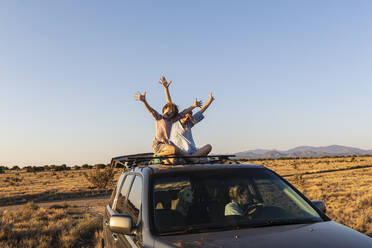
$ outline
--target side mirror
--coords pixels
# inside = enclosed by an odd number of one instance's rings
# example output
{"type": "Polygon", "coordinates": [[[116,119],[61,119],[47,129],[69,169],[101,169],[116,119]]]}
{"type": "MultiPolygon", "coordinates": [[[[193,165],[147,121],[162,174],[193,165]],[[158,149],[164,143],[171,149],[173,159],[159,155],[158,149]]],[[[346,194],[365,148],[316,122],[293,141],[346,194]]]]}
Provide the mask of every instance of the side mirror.
{"type": "Polygon", "coordinates": [[[324,214],[326,214],[326,207],[324,202],[322,201],[312,201],[313,204],[324,214]]]}
{"type": "Polygon", "coordinates": [[[110,217],[109,228],[112,232],[117,233],[128,235],[132,235],[134,233],[132,232],[133,228],[132,218],[131,216],[122,214],[123,215],[113,215],[110,217]]]}

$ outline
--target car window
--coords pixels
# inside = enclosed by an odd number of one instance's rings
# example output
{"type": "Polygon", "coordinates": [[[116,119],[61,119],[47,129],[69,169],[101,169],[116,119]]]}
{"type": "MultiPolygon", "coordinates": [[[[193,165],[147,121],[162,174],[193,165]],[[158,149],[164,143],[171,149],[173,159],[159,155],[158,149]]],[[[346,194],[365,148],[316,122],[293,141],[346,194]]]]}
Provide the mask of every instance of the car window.
{"type": "Polygon", "coordinates": [[[116,211],[120,213],[124,213],[124,207],[126,200],[127,195],[129,191],[133,181],[134,175],[128,175],[125,179],[124,183],[117,198],[116,211]]]}
{"type": "Polygon", "coordinates": [[[304,209],[302,204],[296,204],[296,200],[292,200],[290,195],[288,194],[289,186],[285,187],[280,181],[275,182],[277,183],[272,183],[272,181],[267,179],[256,179],[255,182],[260,193],[262,197],[262,202],[267,205],[279,207],[288,211],[292,214],[298,216],[305,215],[309,210],[304,209]],[[283,190],[283,187],[287,188],[287,190],[283,190]]]}
{"type": "Polygon", "coordinates": [[[109,206],[112,208],[113,208],[114,200],[117,199],[117,196],[116,196],[122,183],[125,176],[125,174],[123,174],[120,176],[115,188],[114,189],[111,195],[109,202],[109,206]]]}
{"type": "Polygon", "coordinates": [[[127,204],[125,204],[124,211],[132,217],[133,223],[138,223],[138,219],[141,206],[142,198],[142,188],[143,190],[142,181],[142,177],[138,176],[136,176],[130,191],[128,198],[127,204]]]}
{"type": "Polygon", "coordinates": [[[286,210],[293,216],[298,216],[302,217],[315,216],[317,215],[316,211],[301,197],[291,188],[281,180],[278,178],[270,180],[256,180],[255,182],[261,193],[263,197],[263,201],[268,205],[276,206],[286,210]]]}
{"type": "Polygon", "coordinates": [[[163,234],[186,230],[190,232],[206,229],[210,230],[218,228],[230,229],[240,228],[257,225],[267,225],[271,223],[305,223],[322,221],[321,217],[307,202],[279,177],[268,170],[252,168],[253,169],[229,169],[201,171],[197,173],[188,172],[154,175],[152,182],[152,202],[151,206],[152,219],[156,231],[163,234]]]}
{"type": "Polygon", "coordinates": [[[115,197],[117,191],[117,187],[115,187],[110,197],[109,204],[110,207],[112,208],[115,197]]]}

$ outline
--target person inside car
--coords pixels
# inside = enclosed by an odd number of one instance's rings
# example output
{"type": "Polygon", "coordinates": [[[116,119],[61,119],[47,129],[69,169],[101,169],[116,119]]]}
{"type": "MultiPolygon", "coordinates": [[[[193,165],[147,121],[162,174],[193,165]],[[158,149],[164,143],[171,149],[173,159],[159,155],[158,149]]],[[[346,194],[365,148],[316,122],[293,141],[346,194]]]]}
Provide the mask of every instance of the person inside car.
{"type": "Polygon", "coordinates": [[[189,209],[193,202],[194,197],[191,188],[184,188],[178,192],[178,199],[176,199],[174,203],[176,207],[175,209],[185,217],[189,214],[188,213],[189,209]]]}
{"type": "Polygon", "coordinates": [[[185,117],[182,118],[178,121],[173,123],[170,137],[170,141],[183,151],[191,155],[192,154],[195,156],[205,156],[209,154],[212,149],[212,145],[208,144],[200,148],[197,148],[194,141],[191,130],[193,126],[205,118],[203,114],[210,105],[214,100],[212,93],[210,93],[208,101],[204,104],[198,112],[193,115],[191,111],[186,113],[185,117]]]}
{"type": "MultiPolygon", "coordinates": [[[[163,76],[160,81],[160,82],[164,87],[167,98],[167,104],[163,107],[162,111],[162,115],[160,114],[149,105],[146,100],[146,92],[143,93],[137,92],[135,96],[135,100],[143,102],[147,110],[148,110],[155,120],[156,128],[156,132],[155,137],[153,141],[152,147],[157,156],[174,156],[176,155],[186,157],[190,157],[187,159],[193,162],[197,161],[190,156],[190,155],[171,143],[169,139],[172,126],[173,123],[178,121],[195,108],[197,107],[201,107],[202,103],[196,99],[195,100],[194,104],[180,113],[179,113],[176,105],[172,102],[170,97],[168,88],[172,81],[168,82],[166,80],[163,76]]],[[[173,159],[170,159],[170,163],[174,162],[173,159]]]]}
{"type": "Polygon", "coordinates": [[[243,184],[239,184],[231,187],[230,186],[229,192],[229,196],[231,200],[225,207],[225,216],[234,215],[236,215],[241,216],[246,215],[246,211],[248,208],[248,204],[252,202],[250,198],[250,194],[247,185],[243,184]]]}

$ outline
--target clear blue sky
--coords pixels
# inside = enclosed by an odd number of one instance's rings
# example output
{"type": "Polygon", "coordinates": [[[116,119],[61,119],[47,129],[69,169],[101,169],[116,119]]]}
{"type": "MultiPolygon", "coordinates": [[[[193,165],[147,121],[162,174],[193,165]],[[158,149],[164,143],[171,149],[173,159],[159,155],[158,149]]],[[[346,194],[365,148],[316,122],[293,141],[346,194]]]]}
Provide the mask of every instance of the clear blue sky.
{"type": "Polygon", "coordinates": [[[165,102],[163,91],[157,80],[163,75],[172,80],[171,92],[174,101],[181,109],[190,105],[196,96],[206,101],[211,90],[217,99],[206,113],[206,118],[193,131],[197,145],[212,144],[216,153],[236,152],[257,148],[287,149],[300,145],[321,146],[335,144],[372,149],[372,69],[372,1],[276,1],[95,1],[23,1],[9,0],[0,2],[0,165],[24,165],[106,163],[114,156],[150,151],[155,129],[153,120],[141,103],[135,102],[133,97],[136,91],[147,91],[148,102],[159,111],[165,102]]]}

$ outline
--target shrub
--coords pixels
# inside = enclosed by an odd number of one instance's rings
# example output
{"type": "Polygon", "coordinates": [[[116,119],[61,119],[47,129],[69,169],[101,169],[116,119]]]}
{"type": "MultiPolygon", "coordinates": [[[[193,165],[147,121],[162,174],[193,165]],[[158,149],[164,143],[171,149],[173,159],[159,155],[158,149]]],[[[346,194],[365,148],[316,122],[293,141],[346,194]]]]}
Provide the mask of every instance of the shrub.
{"type": "Polygon", "coordinates": [[[65,165],[67,164],[64,164],[60,166],[55,166],[54,170],[57,171],[63,171],[71,169],[65,165]]]}
{"type": "Polygon", "coordinates": [[[104,169],[96,169],[88,174],[85,173],[84,175],[87,180],[94,186],[100,189],[104,189],[108,187],[112,187],[113,185],[113,181],[115,173],[114,168],[110,166],[109,166],[104,169]]]}
{"type": "Polygon", "coordinates": [[[28,202],[24,205],[21,207],[22,212],[23,211],[30,211],[39,209],[39,206],[37,205],[32,201],[29,201],[31,202],[28,202]]]}
{"type": "Polygon", "coordinates": [[[30,166],[26,166],[28,167],[24,167],[26,168],[26,172],[35,172],[44,171],[44,167],[32,166],[32,167],[30,166]]]}
{"type": "Polygon", "coordinates": [[[17,177],[17,174],[16,176],[11,178],[12,181],[15,182],[21,182],[23,179],[23,177],[17,177]]]}
{"type": "Polygon", "coordinates": [[[12,167],[11,170],[20,170],[20,167],[16,165],[12,167]]]}
{"type": "Polygon", "coordinates": [[[93,168],[93,166],[86,164],[82,165],[82,168],[85,169],[89,169],[93,168]]]}
{"type": "Polygon", "coordinates": [[[65,209],[71,206],[66,203],[62,203],[64,204],[54,204],[50,206],[49,205],[49,209],[65,209]]]}
{"type": "Polygon", "coordinates": [[[96,169],[103,169],[107,166],[104,164],[95,164],[94,167],[96,169]]]}

